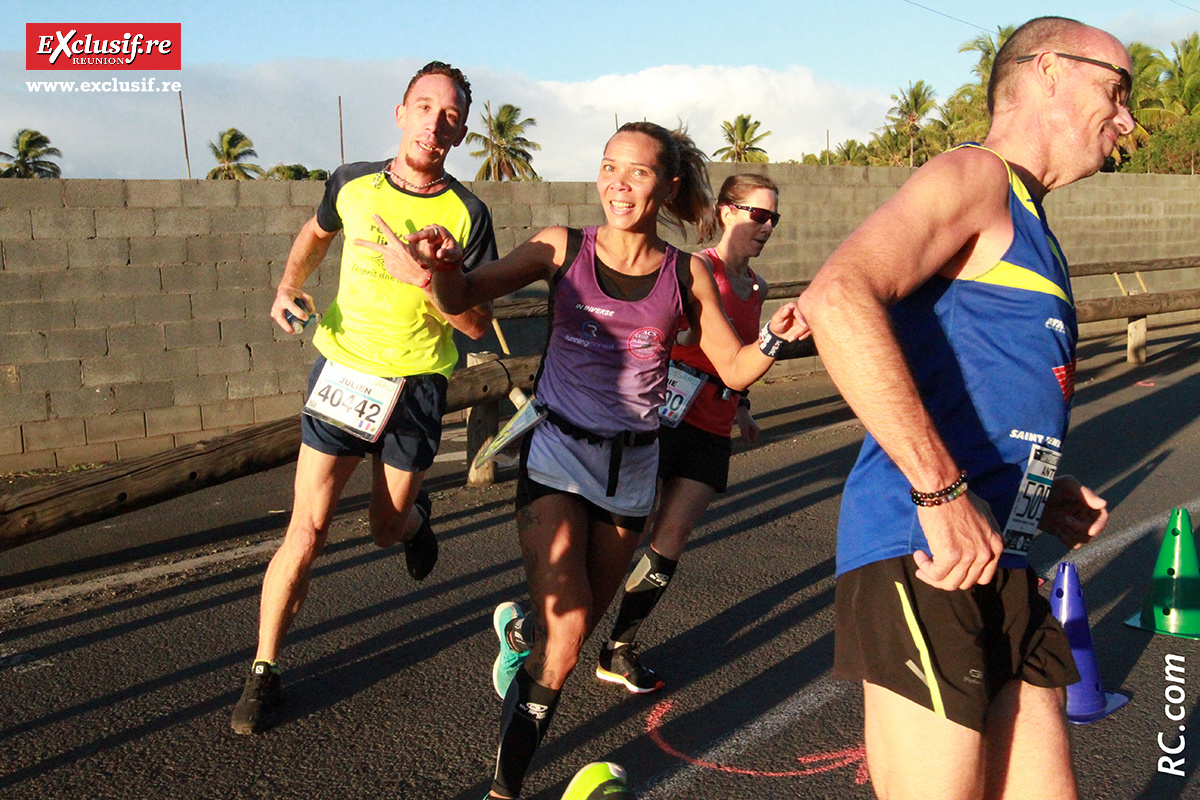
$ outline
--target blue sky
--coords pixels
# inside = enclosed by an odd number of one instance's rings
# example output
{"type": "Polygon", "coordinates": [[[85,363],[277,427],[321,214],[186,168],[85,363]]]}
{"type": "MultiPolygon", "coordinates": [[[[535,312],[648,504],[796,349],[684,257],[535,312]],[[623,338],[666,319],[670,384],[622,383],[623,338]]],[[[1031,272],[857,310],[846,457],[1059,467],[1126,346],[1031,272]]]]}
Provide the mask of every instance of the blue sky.
{"type": "MultiPolygon", "coordinates": [[[[329,168],[338,163],[337,98],[342,96],[348,160],[388,157],[397,139],[390,112],[413,69],[435,57],[465,69],[475,86],[476,104],[513,102],[538,121],[529,137],[543,144],[533,163],[547,179],[590,179],[615,115],[622,120],[645,117],[668,124],[682,119],[707,150],[720,146],[719,121],[750,112],[774,133],[764,143],[775,161],[798,157],[851,137],[865,140],[882,125],[892,95],[909,82],[923,78],[943,98],[968,79],[975,59],[957,48],[980,33],[1048,12],[1074,17],[1111,31],[1124,41],[1138,39],[1161,48],[1200,28],[1200,0],[1065,0],[1060,3],[969,0],[854,0],[795,3],[613,0],[570,4],[537,0],[509,6],[473,0],[435,4],[392,2],[245,2],[232,6],[192,2],[40,1],[20,20],[10,11],[0,32],[0,140],[6,143],[19,127],[39,128],[63,151],[64,175],[75,177],[184,177],[177,96],[52,94],[29,92],[25,81],[139,76],[135,73],[25,72],[24,22],[181,22],[183,70],[156,76],[182,82],[193,177],[213,166],[203,144],[226,127],[237,126],[253,138],[262,165],[297,162],[329,168]]],[[[461,147],[450,160],[451,170],[470,179],[478,164],[461,147]]]]}

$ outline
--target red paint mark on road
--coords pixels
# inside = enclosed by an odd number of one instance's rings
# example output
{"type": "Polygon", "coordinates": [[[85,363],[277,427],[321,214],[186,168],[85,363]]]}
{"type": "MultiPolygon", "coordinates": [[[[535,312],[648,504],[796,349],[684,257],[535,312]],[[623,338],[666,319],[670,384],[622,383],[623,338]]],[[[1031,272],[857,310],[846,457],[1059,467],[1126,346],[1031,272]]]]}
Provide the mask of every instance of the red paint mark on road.
{"type": "Polygon", "coordinates": [[[1156,382],[1152,381],[1138,381],[1136,385],[1144,387],[1154,387],[1156,382]]]}
{"type": "Polygon", "coordinates": [[[864,746],[824,753],[798,756],[799,763],[814,765],[800,770],[778,771],[756,770],[698,759],[681,752],[665,741],[661,733],[662,720],[673,707],[673,700],[664,700],[657,705],[646,719],[646,730],[650,737],[665,753],[695,766],[718,771],[757,777],[800,777],[826,772],[858,763],[855,779],[856,784],[865,784],[868,779],[864,746]]]}

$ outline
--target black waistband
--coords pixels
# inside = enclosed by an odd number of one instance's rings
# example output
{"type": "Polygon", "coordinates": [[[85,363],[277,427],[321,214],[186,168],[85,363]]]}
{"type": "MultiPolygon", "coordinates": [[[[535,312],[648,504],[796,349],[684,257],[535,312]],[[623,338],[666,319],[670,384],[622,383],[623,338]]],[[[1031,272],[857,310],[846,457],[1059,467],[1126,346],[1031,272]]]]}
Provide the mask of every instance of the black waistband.
{"type": "Polygon", "coordinates": [[[605,496],[611,497],[615,495],[618,482],[624,446],[639,447],[651,444],[658,439],[658,430],[636,432],[632,431],[624,431],[611,437],[605,437],[576,425],[563,417],[547,406],[547,420],[565,433],[573,438],[597,445],[607,442],[611,443],[611,448],[608,479],[605,496]]]}
{"type": "Polygon", "coordinates": [[[624,446],[636,447],[649,445],[658,439],[658,430],[637,432],[631,431],[623,431],[611,437],[605,437],[574,424],[553,410],[547,407],[547,419],[566,434],[576,439],[586,441],[591,444],[600,444],[606,442],[620,443],[624,446]]]}

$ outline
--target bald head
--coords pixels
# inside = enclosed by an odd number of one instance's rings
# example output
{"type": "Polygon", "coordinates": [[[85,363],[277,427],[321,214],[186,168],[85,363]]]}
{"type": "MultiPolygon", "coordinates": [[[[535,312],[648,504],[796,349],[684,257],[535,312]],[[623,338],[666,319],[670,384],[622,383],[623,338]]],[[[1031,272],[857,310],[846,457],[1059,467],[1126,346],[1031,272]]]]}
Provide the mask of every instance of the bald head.
{"type": "Polygon", "coordinates": [[[1019,72],[1017,59],[1023,56],[1047,51],[1086,54],[1099,43],[1108,50],[1114,46],[1124,49],[1116,39],[1105,32],[1069,18],[1048,16],[1031,20],[1018,28],[1005,42],[994,59],[987,92],[987,103],[989,114],[994,114],[997,104],[1005,104],[1015,100],[1019,72]]]}

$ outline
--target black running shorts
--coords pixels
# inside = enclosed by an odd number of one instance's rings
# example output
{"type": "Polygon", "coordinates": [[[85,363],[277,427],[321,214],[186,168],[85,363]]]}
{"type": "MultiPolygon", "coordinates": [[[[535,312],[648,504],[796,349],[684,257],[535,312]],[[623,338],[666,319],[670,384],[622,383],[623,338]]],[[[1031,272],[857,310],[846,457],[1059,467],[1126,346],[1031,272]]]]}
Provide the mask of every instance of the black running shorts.
{"type": "Polygon", "coordinates": [[[1037,687],[1062,688],[1079,680],[1068,640],[1045,599],[1037,591],[1037,577],[1031,569],[998,569],[991,583],[953,592],[934,588],[917,578],[915,561],[910,555],[874,562],[838,577],[836,588],[835,678],[877,684],[975,731],[983,732],[989,706],[1006,683],[1019,679],[1037,687]]]}
{"type": "Polygon", "coordinates": [[[732,447],[731,437],[715,435],[682,421],[676,428],[661,426],[659,430],[660,449],[658,475],[665,482],[673,478],[686,478],[713,487],[718,494],[726,491],[732,447]]]}
{"type": "MultiPolygon", "coordinates": [[[[385,429],[378,439],[372,443],[355,436],[332,424],[303,413],[301,419],[302,443],[326,455],[363,457],[368,454],[375,454],[387,465],[406,472],[423,472],[432,465],[440,443],[448,382],[441,374],[426,374],[407,377],[385,429]]],[[[327,359],[319,355],[310,374],[307,390],[310,394],[327,359]]]]}

